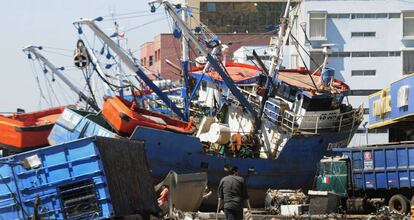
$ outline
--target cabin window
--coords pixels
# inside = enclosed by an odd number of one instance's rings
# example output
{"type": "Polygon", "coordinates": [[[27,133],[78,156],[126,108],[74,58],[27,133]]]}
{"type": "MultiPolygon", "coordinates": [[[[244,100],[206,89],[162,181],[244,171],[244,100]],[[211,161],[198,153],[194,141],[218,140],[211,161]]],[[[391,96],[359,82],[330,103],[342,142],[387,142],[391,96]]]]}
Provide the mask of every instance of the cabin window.
{"type": "Polygon", "coordinates": [[[351,32],[351,37],[374,37],[376,36],[376,32],[351,32]]]}
{"type": "Polygon", "coordinates": [[[206,81],[202,81],[201,84],[201,90],[203,91],[207,91],[207,82],[206,81]]]}
{"type": "Polygon", "coordinates": [[[414,51],[403,51],[403,74],[409,74],[414,73],[414,51]]]}
{"type": "Polygon", "coordinates": [[[375,76],[376,74],[376,70],[352,70],[351,75],[354,76],[375,76]]]}
{"type": "Polygon", "coordinates": [[[306,109],[308,111],[323,111],[331,109],[333,99],[332,98],[316,99],[309,99],[305,97],[303,98],[305,98],[304,103],[303,105],[302,103],[302,108],[306,109]]]}
{"type": "Polygon", "coordinates": [[[326,38],[326,13],[310,13],[310,22],[309,20],[310,27],[309,25],[310,33],[310,38],[319,38],[323,39],[326,38]]]}
{"type": "Polygon", "coordinates": [[[414,12],[404,12],[403,15],[403,37],[410,37],[414,38],[414,12]]]}

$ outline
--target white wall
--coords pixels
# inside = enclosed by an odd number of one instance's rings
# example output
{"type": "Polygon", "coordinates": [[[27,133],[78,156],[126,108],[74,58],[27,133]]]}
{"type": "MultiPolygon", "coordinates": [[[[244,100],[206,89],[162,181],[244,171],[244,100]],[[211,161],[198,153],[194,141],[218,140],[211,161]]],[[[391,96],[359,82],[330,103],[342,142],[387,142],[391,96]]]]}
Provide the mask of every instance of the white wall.
{"type": "MultiPolygon", "coordinates": [[[[414,47],[414,41],[406,40],[402,40],[402,16],[398,18],[352,19],[350,18],[327,18],[326,27],[326,41],[315,41],[311,40],[311,45],[305,44],[305,36],[299,24],[305,25],[307,34],[309,37],[309,12],[326,12],[327,14],[378,13],[400,13],[407,10],[414,10],[414,2],[390,0],[351,1],[345,0],[305,0],[300,6],[298,20],[292,31],[302,45],[305,45],[308,51],[321,49],[321,44],[335,44],[333,51],[341,52],[368,51],[400,51],[404,48],[414,47]],[[351,32],[376,32],[376,37],[351,37],[351,32]]],[[[336,69],[336,77],[349,85],[352,90],[365,90],[380,89],[389,87],[390,83],[402,77],[402,55],[394,57],[332,57],[328,59],[329,66],[336,69]],[[376,70],[376,76],[351,76],[351,70],[376,70]]],[[[368,136],[369,144],[382,143],[388,142],[388,133],[372,134],[371,132],[368,136]]],[[[358,96],[350,96],[349,101],[355,108],[364,103],[364,108],[368,107],[368,97],[358,96]]],[[[360,133],[355,135],[349,146],[355,145],[366,144],[366,135],[360,133]]],[[[365,115],[363,124],[368,120],[368,115],[365,115]]],[[[309,65],[310,60],[307,57],[309,65]]],[[[364,129],[361,125],[360,129],[364,129]]]]}

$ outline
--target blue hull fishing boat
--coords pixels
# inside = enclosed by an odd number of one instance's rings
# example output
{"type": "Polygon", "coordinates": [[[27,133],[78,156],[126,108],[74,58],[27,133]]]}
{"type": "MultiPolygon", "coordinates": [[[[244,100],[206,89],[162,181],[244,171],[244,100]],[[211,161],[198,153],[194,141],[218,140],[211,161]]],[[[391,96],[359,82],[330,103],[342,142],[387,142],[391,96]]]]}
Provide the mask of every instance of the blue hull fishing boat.
{"type": "MultiPolygon", "coordinates": [[[[198,137],[162,130],[143,127],[137,127],[129,139],[134,140],[143,140],[145,144],[146,155],[148,159],[151,174],[155,183],[159,182],[172,170],[180,174],[199,172],[207,172],[210,189],[214,191],[222,177],[226,175],[225,166],[238,166],[241,173],[247,179],[252,205],[259,206],[263,204],[263,196],[267,188],[311,189],[317,168],[317,163],[323,156],[328,154],[328,150],[333,147],[346,146],[359,124],[355,122],[355,126],[350,125],[342,127],[341,131],[321,132],[314,134],[297,134],[288,139],[280,153],[274,158],[266,158],[254,157],[246,158],[229,156],[208,152],[198,137]]],[[[107,124],[103,123],[99,115],[92,113],[87,114],[81,111],[67,108],[55,124],[49,137],[49,141],[54,144],[58,144],[81,138],[98,135],[109,137],[119,137],[107,124]]],[[[214,196],[204,203],[214,205],[216,201],[214,196]]]]}
{"type": "MultiPolygon", "coordinates": [[[[96,25],[102,18],[92,20],[82,19],[73,23],[81,35],[86,25],[104,43],[104,47],[116,54],[126,67],[134,72],[141,83],[149,87],[163,104],[170,109],[174,116],[185,122],[195,119],[197,123],[197,132],[193,134],[172,132],[168,130],[137,126],[132,133],[118,133],[110,126],[115,118],[119,123],[128,123],[132,118],[115,111],[109,116],[67,108],[55,124],[48,139],[50,144],[59,144],[90,136],[102,136],[144,141],[146,154],[152,176],[156,183],[163,178],[172,170],[179,174],[207,171],[209,188],[214,191],[220,180],[226,174],[225,167],[238,166],[241,173],[247,179],[252,206],[263,206],[264,192],[269,188],[309,189],[312,185],[319,161],[332,147],[346,147],[362,120],[362,108],[354,109],[348,104],[344,104],[344,99],[350,88],[342,82],[333,78],[333,70],[326,67],[326,61],[321,66],[323,71],[311,71],[305,68],[286,70],[281,68],[281,49],[286,42],[284,33],[288,23],[281,24],[278,40],[272,39],[272,64],[269,69],[262,64],[259,68],[248,65],[223,62],[221,53],[225,48],[217,38],[199,40],[193,33],[207,31],[202,25],[194,31],[189,29],[177,13],[178,8],[184,12],[181,6],[173,6],[166,1],[154,1],[165,7],[179,29],[184,43],[192,42],[207,62],[189,72],[188,54],[183,56],[182,68],[183,82],[181,102],[182,106],[178,107],[146,74],[147,70],[142,67],[96,25]],[[198,109],[208,109],[208,113],[192,109],[191,103],[197,98],[198,109]],[[188,83],[190,75],[197,80],[193,89],[188,83]]],[[[144,119],[167,126],[169,122],[158,114],[146,114],[144,119]]],[[[81,96],[82,100],[92,104],[97,113],[102,111],[89,98],[81,96]]],[[[204,202],[208,205],[216,205],[215,195],[204,202]]],[[[28,51],[40,59],[37,48],[29,48],[28,51]]],[[[86,48],[87,57],[94,57],[94,51],[86,48]]],[[[140,113],[132,104],[129,110],[140,113]]],[[[210,32],[199,36],[213,36],[210,32]]],[[[99,65],[94,64],[94,68],[98,70],[99,65]]],[[[52,65],[51,70],[58,71],[52,65]]],[[[140,105],[138,100],[133,104],[140,105]]],[[[284,17],[286,23],[287,11],[284,17]]]]}

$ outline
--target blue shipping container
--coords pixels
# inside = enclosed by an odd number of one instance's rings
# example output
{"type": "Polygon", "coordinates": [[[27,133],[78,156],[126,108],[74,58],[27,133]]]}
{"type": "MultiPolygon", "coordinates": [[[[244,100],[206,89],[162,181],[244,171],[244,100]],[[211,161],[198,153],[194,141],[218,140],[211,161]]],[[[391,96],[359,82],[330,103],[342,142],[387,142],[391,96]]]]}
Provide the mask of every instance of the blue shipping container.
{"type": "Polygon", "coordinates": [[[400,144],[402,145],[396,145],[372,147],[335,149],[335,151],[341,152],[349,158],[350,162],[353,180],[353,185],[355,189],[369,190],[370,189],[376,190],[380,189],[403,188],[410,188],[414,186],[414,145],[406,144],[407,145],[400,144]]]}

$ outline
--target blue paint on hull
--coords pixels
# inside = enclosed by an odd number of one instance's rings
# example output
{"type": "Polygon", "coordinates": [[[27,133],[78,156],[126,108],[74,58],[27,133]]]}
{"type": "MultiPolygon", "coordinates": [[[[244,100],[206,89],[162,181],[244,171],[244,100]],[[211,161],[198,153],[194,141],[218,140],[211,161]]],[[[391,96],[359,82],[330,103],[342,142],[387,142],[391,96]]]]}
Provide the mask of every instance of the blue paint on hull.
{"type": "MultiPolygon", "coordinates": [[[[339,132],[329,132],[312,135],[295,135],[288,140],[284,148],[277,159],[245,158],[239,158],[227,157],[220,155],[211,155],[205,154],[200,140],[196,137],[167,131],[141,127],[137,127],[129,139],[136,140],[141,140],[145,141],[145,146],[152,175],[156,180],[162,180],[171,169],[180,174],[198,172],[208,172],[209,187],[214,190],[218,185],[221,178],[226,175],[224,169],[224,165],[238,166],[241,173],[247,180],[249,189],[256,190],[255,200],[251,198],[251,202],[253,206],[261,206],[263,203],[265,191],[270,188],[279,189],[311,189],[317,169],[317,165],[322,157],[328,154],[328,146],[336,143],[345,142],[345,147],[349,136],[356,130],[350,131],[350,130],[339,132]],[[248,168],[255,168],[255,173],[248,175],[248,168]]],[[[106,136],[114,137],[117,136],[88,118],[84,118],[76,125],[76,129],[69,130],[62,119],[59,119],[51,133],[49,139],[54,143],[62,143],[86,136],[99,135],[99,133],[93,132],[104,130],[106,136]]],[[[215,200],[210,202],[214,206],[215,200]]]]}

